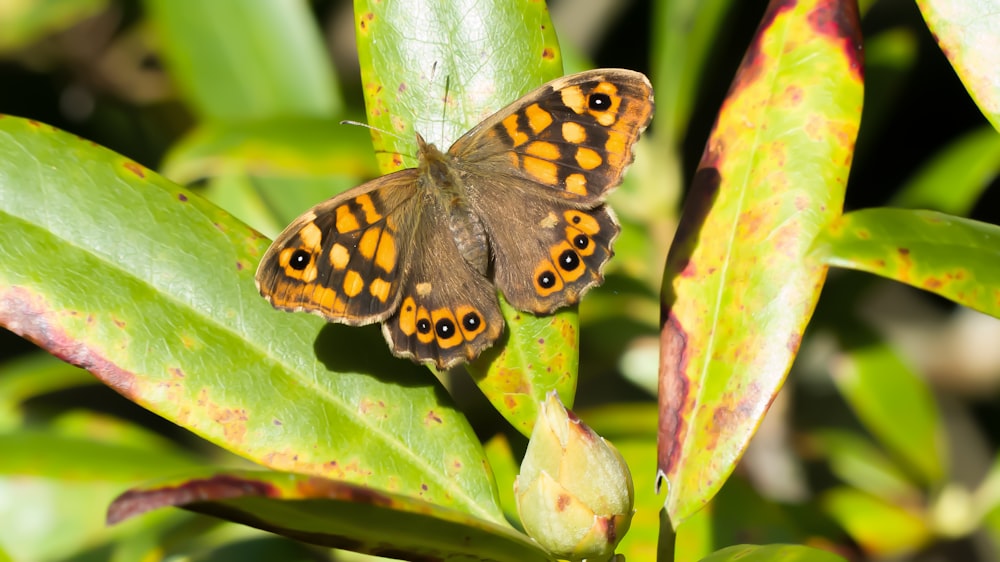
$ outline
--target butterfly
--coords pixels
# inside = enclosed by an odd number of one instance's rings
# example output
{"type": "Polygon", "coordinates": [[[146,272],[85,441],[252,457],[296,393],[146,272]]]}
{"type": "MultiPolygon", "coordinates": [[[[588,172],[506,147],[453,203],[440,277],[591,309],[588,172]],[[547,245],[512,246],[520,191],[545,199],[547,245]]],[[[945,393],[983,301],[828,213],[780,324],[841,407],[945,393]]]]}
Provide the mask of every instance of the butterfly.
{"type": "Polygon", "coordinates": [[[379,177],[321,203],[297,218],[278,236],[262,258],[255,276],[258,290],[276,309],[313,312],[333,322],[359,326],[382,321],[384,335],[393,354],[444,369],[475,358],[503,335],[504,323],[497,297],[498,289],[515,309],[543,315],[577,302],[588,289],[600,284],[620,227],[611,209],[604,204],[605,195],[619,184],[633,158],[632,147],[651,119],[654,106],[651,83],[642,73],[621,69],[599,69],[566,76],[547,83],[483,120],[443,152],[417,134],[418,166],[379,177]]]}

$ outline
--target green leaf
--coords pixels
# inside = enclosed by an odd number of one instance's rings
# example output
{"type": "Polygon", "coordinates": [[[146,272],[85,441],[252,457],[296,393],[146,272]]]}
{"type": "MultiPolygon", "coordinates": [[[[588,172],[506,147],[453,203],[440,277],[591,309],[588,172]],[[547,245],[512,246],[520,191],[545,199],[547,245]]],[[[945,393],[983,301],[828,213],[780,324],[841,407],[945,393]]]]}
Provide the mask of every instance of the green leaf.
{"type": "MultiPolygon", "coordinates": [[[[356,33],[368,118],[381,168],[385,173],[416,164],[415,132],[444,148],[486,117],[541,84],[561,75],[561,54],[544,2],[494,0],[489,2],[427,4],[409,1],[387,2],[355,0],[356,33]]],[[[507,326],[504,337],[469,369],[492,405],[519,431],[529,436],[541,401],[550,390],[556,389],[567,406],[572,406],[576,383],[578,348],[578,318],[575,306],[539,319],[513,309],[500,299],[507,326]]]]}
{"type": "Polygon", "coordinates": [[[519,521],[514,493],[514,484],[519,471],[519,465],[513,451],[509,440],[502,434],[497,434],[484,444],[484,450],[496,479],[500,504],[508,520],[514,522],[522,530],[519,521]]]}
{"type": "MultiPolygon", "coordinates": [[[[827,458],[832,472],[844,482],[887,501],[895,503],[917,502],[923,500],[920,491],[913,485],[905,472],[901,469],[869,440],[858,434],[844,430],[829,429],[816,432],[812,437],[821,454],[827,458]]],[[[931,443],[935,448],[932,452],[937,454],[937,441],[931,443]]],[[[930,420],[921,420],[921,425],[925,426],[930,420]]],[[[940,470],[940,461],[934,467],[940,470]]],[[[899,423],[899,427],[905,427],[905,423],[899,423]]]]}
{"type": "Polygon", "coordinates": [[[730,10],[733,0],[662,0],[654,3],[653,26],[653,71],[657,108],[657,136],[668,140],[670,145],[677,146],[683,141],[699,90],[701,79],[708,67],[706,63],[712,47],[716,47],[720,39],[720,29],[724,29],[724,17],[730,10]]]}
{"type": "Polygon", "coordinates": [[[820,500],[823,509],[832,517],[838,521],[851,536],[869,555],[878,558],[896,557],[906,553],[916,551],[930,540],[931,534],[923,514],[916,509],[890,503],[861,491],[845,488],[835,488],[824,493],[820,500]]]}
{"type": "Polygon", "coordinates": [[[0,365],[0,429],[8,429],[22,424],[21,405],[25,400],[50,392],[75,387],[94,384],[98,382],[95,378],[85,371],[62,362],[48,354],[38,353],[18,358],[0,365]]]}
{"type": "Polygon", "coordinates": [[[383,173],[416,165],[415,132],[444,149],[484,118],[507,105],[532,89],[562,75],[561,53],[544,2],[495,0],[475,2],[430,3],[407,0],[389,2],[355,0],[355,29],[369,124],[377,129],[371,133],[383,173]],[[384,136],[377,128],[391,133],[384,136]]]}
{"type": "Polygon", "coordinates": [[[943,0],[917,0],[917,4],[933,36],[971,96],[995,129],[1000,130],[1000,83],[996,79],[996,69],[1000,67],[1000,51],[994,48],[985,48],[993,45],[996,37],[1000,34],[1000,18],[995,17],[1000,11],[1000,0],[963,1],[943,0]]]}
{"type": "Polygon", "coordinates": [[[841,393],[867,428],[888,448],[906,461],[906,465],[919,476],[923,483],[933,486],[940,485],[946,476],[943,427],[940,414],[929,386],[899,358],[895,352],[882,342],[852,348],[832,366],[833,379],[841,393]]]}
{"type": "Polygon", "coordinates": [[[576,305],[548,316],[537,316],[515,310],[501,296],[500,303],[506,324],[505,333],[492,348],[484,352],[480,358],[468,365],[467,369],[482,392],[515,429],[527,436],[531,435],[541,402],[549,391],[555,390],[567,408],[572,408],[576,391],[579,349],[578,345],[579,331],[576,305]]]}
{"type": "MultiPolygon", "coordinates": [[[[609,439],[621,454],[633,471],[634,485],[637,492],[635,496],[635,511],[629,529],[617,547],[616,552],[624,555],[626,560],[656,560],[657,542],[661,521],[662,503],[658,497],[649,491],[655,488],[655,472],[642,469],[654,465],[656,457],[656,441],[654,435],[644,435],[640,437],[620,437],[616,439],[609,439]]],[[[602,432],[601,437],[607,437],[602,432]]]]}
{"type": "Polygon", "coordinates": [[[799,545],[779,545],[742,545],[732,546],[718,551],[707,557],[703,558],[702,562],[819,562],[847,562],[844,558],[827,551],[799,545]]]}
{"type": "MultiPolygon", "coordinates": [[[[884,136],[893,124],[892,119],[899,104],[904,103],[904,95],[911,91],[907,86],[919,60],[920,52],[916,29],[901,26],[883,31],[866,34],[864,38],[865,74],[864,116],[855,153],[854,168],[861,168],[871,159],[880,158],[881,146],[886,141],[884,136]]],[[[870,0],[869,5],[876,0],[870,0]]]]}
{"type": "Polygon", "coordinates": [[[436,379],[411,363],[391,358],[376,329],[328,325],[315,316],[277,312],[255,291],[252,272],[269,242],[216,207],[124,157],[37,122],[7,117],[0,120],[0,269],[0,324],[35,342],[61,358],[87,369],[131,400],[217,444],[271,468],[335,478],[449,506],[486,520],[502,521],[490,472],[478,440],[436,379]]]}
{"type": "Polygon", "coordinates": [[[276,117],[330,117],[340,113],[341,103],[331,64],[326,55],[322,38],[305,0],[289,0],[246,3],[239,0],[147,0],[145,4],[153,24],[158,32],[171,75],[188,101],[202,117],[214,120],[236,120],[243,121],[276,117]]]}
{"type": "Polygon", "coordinates": [[[861,111],[862,87],[857,14],[848,5],[816,0],[808,2],[773,1],[735,79],[704,153],[669,256],[662,289],[663,315],[661,338],[659,470],[667,485],[666,508],[675,527],[707,503],[732,471],[787,374],[817,300],[827,269],[806,256],[815,234],[840,212],[861,111]]]}
{"type": "Polygon", "coordinates": [[[108,521],[116,523],[158,507],[176,506],[246,524],[314,544],[344,548],[370,554],[392,554],[393,558],[519,561],[547,561],[549,556],[526,536],[503,525],[477,519],[466,514],[400,495],[377,491],[341,482],[296,474],[254,471],[201,472],[175,477],[131,490],[115,500],[109,510],[108,521]]]}
{"type": "Polygon", "coordinates": [[[365,128],[340,123],[333,119],[290,118],[284,115],[260,121],[222,122],[207,122],[200,125],[173,146],[162,164],[162,174],[179,183],[190,183],[203,178],[217,176],[235,170],[257,177],[284,177],[313,178],[317,176],[335,176],[356,179],[375,175],[377,171],[365,128]]]}
{"type": "Polygon", "coordinates": [[[925,208],[962,216],[968,215],[976,202],[1000,172],[1000,135],[991,127],[982,127],[968,133],[948,145],[924,165],[893,200],[891,205],[913,208],[925,208]]]}
{"type": "Polygon", "coordinates": [[[998,226],[935,212],[885,208],[873,208],[848,213],[831,223],[817,238],[814,245],[813,257],[830,265],[870,272],[926,290],[995,317],[1000,317],[1000,235],[998,226]]]}
{"type": "Polygon", "coordinates": [[[24,48],[50,34],[67,29],[106,9],[109,0],[20,0],[16,2],[7,2],[0,10],[0,52],[9,52],[24,48]]]}
{"type": "MultiPolygon", "coordinates": [[[[135,525],[119,529],[107,529],[104,524],[104,506],[134,481],[164,476],[173,472],[193,470],[196,464],[180,455],[77,438],[60,436],[40,431],[24,432],[0,434],[0,488],[0,521],[0,546],[16,560],[49,560],[62,559],[84,548],[136,530],[135,525]]],[[[154,527],[163,516],[143,523],[154,527]]]]}

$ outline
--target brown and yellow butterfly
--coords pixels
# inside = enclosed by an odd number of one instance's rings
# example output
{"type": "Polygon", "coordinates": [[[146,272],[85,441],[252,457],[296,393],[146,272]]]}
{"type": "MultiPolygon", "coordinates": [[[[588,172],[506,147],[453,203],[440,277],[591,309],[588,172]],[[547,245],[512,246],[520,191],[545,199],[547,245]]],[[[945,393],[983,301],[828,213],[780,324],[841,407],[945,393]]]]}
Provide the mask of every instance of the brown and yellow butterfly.
{"type": "Polygon", "coordinates": [[[481,122],[443,152],[417,135],[419,166],[380,177],[323,202],[295,220],[278,237],[261,260],[256,276],[258,289],[277,309],[314,312],[333,322],[360,325],[383,321],[383,331],[393,354],[445,368],[476,357],[500,337],[504,324],[496,294],[498,289],[517,310],[545,315],[579,300],[584,291],[603,282],[603,270],[620,227],[604,199],[633,160],[632,147],[651,119],[654,98],[649,80],[641,73],[619,69],[599,69],[559,78],[531,92],[481,122]]]}

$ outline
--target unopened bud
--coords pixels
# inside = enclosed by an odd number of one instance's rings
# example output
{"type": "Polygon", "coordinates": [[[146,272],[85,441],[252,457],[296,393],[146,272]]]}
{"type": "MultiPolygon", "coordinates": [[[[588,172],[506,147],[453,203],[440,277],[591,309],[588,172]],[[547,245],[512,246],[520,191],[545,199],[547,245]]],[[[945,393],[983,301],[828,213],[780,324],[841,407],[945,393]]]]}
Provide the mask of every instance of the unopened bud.
{"type": "Polygon", "coordinates": [[[613,555],[616,546],[629,527],[632,519],[634,491],[630,471],[619,452],[563,406],[556,393],[552,392],[542,404],[515,485],[515,491],[519,515],[528,535],[553,554],[563,559],[606,561],[613,555]]]}

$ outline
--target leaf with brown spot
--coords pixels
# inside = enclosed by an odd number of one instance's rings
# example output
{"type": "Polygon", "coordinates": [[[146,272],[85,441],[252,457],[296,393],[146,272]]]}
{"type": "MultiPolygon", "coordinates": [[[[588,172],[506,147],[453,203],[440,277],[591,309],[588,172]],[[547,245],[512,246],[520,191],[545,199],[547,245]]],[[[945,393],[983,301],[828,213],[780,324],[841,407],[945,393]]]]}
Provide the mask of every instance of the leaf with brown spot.
{"type": "Polygon", "coordinates": [[[459,557],[464,560],[527,561],[543,562],[550,559],[532,540],[507,526],[478,519],[467,514],[401,495],[322,478],[288,473],[253,471],[201,472],[160,481],[127,491],[114,500],[108,511],[108,523],[114,524],[158,508],[175,506],[245,524],[313,544],[384,556],[391,552],[393,556],[410,560],[438,560],[459,557]]]}
{"type": "Polygon", "coordinates": [[[0,228],[0,324],[33,341],[60,358],[87,369],[124,396],[218,445],[271,468],[322,476],[332,473],[326,462],[338,458],[355,466],[344,478],[464,510],[484,520],[503,521],[478,439],[438,382],[423,369],[391,357],[376,329],[331,326],[314,316],[277,312],[256,292],[252,268],[232,268],[233,262],[257,263],[269,241],[218,208],[150,171],[142,178],[125,169],[123,157],[62,132],[9,116],[0,124],[0,228]],[[364,403],[386,404],[378,415],[365,416],[357,407],[364,403]],[[444,457],[462,459],[460,472],[439,462],[444,457]],[[432,410],[442,422],[425,425],[422,415],[432,410]]]}
{"type": "Polygon", "coordinates": [[[884,208],[857,210],[843,215],[822,232],[814,245],[814,256],[829,265],[865,271],[908,284],[931,292],[995,317],[1000,316],[1000,226],[931,211],[884,208]]]}
{"type": "MultiPolygon", "coordinates": [[[[383,173],[416,165],[416,132],[443,149],[486,117],[536,87],[563,74],[561,53],[545,2],[508,2],[500,0],[463,5],[459,15],[450,3],[420,5],[421,18],[413,18],[405,4],[359,0],[355,4],[356,31],[369,124],[383,173]],[[508,49],[499,50],[482,42],[487,37],[504,37],[508,49]],[[490,29],[488,35],[477,29],[471,36],[463,21],[476,21],[490,29]],[[467,37],[469,43],[456,50],[453,45],[467,37]],[[449,37],[451,42],[434,41],[432,37],[449,37]],[[384,136],[378,129],[394,132],[384,136]]],[[[566,405],[571,407],[576,387],[579,319],[575,305],[541,318],[515,310],[500,298],[506,324],[504,337],[467,367],[478,385],[497,410],[519,431],[529,436],[539,405],[550,390],[557,390],[566,405]]]]}
{"type": "Polygon", "coordinates": [[[822,226],[840,213],[861,112],[862,94],[859,30],[854,4],[825,0],[798,2],[775,0],[770,4],[724,102],[702,158],[668,260],[662,291],[660,397],[659,472],[667,490],[666,509],[674,528],[711,500],[733,469],[788,372],[825,277],[826,267],[808,258],[809,245],[822,226]]]}

